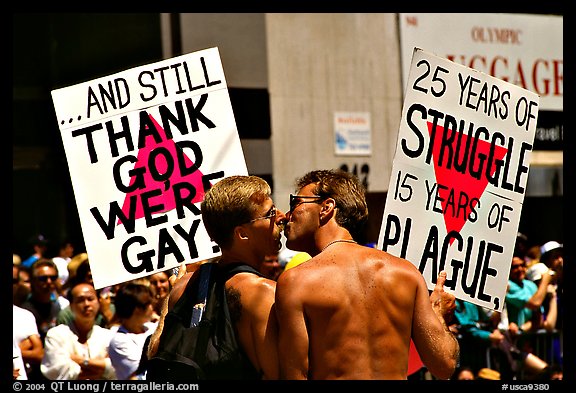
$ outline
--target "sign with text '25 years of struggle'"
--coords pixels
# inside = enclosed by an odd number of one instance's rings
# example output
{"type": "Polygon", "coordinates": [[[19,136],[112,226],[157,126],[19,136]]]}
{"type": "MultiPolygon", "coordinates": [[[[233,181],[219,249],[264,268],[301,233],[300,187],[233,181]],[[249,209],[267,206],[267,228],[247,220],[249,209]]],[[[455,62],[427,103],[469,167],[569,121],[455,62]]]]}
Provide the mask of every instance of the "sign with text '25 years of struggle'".
{"type": "Polygon", "coordinates": [[[247,171],[218,49],[210,48],[53,91],[52,96],[65,150],[87,251],[96,289],[122,282],[178,266],[181,262],[189,263],[217,256],[221,251],[210,239],[203,226],[199,207],[206,191],[220,179],[233,175],[246,175],[247,171]]]}
{"type": "Polygon", "coordinates": [[[414,48],[391,178],[378,243],[379,248],[406,259],[415,265],[425,277],[429,290],[434,288],[439,271],[447,270],[446,289],[458,298],[498,311],[502,311],[527,180],[540,98],[532,92],[419,49],[414,48]]]}

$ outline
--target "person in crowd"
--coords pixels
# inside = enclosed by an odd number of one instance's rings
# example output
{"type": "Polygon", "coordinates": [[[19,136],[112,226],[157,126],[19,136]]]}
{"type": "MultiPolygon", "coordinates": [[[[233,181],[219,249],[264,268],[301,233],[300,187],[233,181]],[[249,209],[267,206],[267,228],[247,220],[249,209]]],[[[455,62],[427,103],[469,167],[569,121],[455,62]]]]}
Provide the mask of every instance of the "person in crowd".
{"type": "MultiPolygon", "coordinates": [[[[562,343],[564,311],[563,282],[563,246],[556,241],[548,241],[541,246],[539,250],[539,262],[527,267],[526,272],[526,279],[534,282],[539,289],[545,273],[548,273],[551,277],[547,287],[546,294],[541,307],[533,310],[530,322],[526,327],[525,331],[535,333],[544,330],[550,335],[547,337],[535,338],[537,340],[543,339],[551,343],[547,344],[553,347],[552,353],[555,361],[562,364],[563,358],[562,343]]],[[[524,340],[528,344],[533,344],[533,340],[524,340]]]]}
{"type": "MultiPolygon", "coordinates": [[[[521,255],[514,255],[512,260],[508,283],[508,287],[505,300],[505,305],[507,312],[508,324],[507,329],[514,344],[524,352],[532,352],[530,349],[532,345],[529,338],[522,332],[528,332],[533,329],[534,315],[543,313],[543,304],[546,298],[548,291],[548,286],[552,280],[552,276],[549,270],[543,273],[538,285],[526,278],[526,262],[521,255]]],[[[531,366],[529,371],[536,375],[544,370],[548,365],[543,360],[531,366]]]]}
{"type": "Polygon", "coordinates": [[[26,380],[28,379],[23,361],[21,351],[15,337],[13,337],[13,380],[26,380]]]}
{"type": "Polygon", "coordinates": [[[17,343],[23,368],[21,370],[23,376],[30,380],[43,380],[42,375],[40,372],[40,363],[44,355],[44,349],[42,341],[39,334],[34,316],[30,311],[17,306],[13,304],[13,340],[17,343]]]}
{"type": "Polygon", "coordinates": [[[539,263],[541,254],[541,246],[539,245],[534,245],[527,249],[525,256],[524,254],[524,260],[526,261],[528,269],[532,267],[534,265],[538,263],[539,263]]]}
{"type": "Polygon", "coordinates": [[[97,294],[92,284],[81,281],[71,283],[68,295],[74,318],[70,323],[58,325],[48,330],[45,340],[45,352],[41,365],[41,370],[44,376],[51,380],[83,380],[116,379],[115,371],[108,354],[108,347],[114,334],[111,330],[95,325],[95,319],[100,306],[97,294]]]}
{"type": "MultiPolygon", "coordinates": [[[[271,198],[271,189],[266,181],[256,176],[230,176],[221,180],[209,189],[201,205],[201,213],[208,235],[221,248],[221,256],[216,265],[224,266],[241,262],[250,266],[259,271],[265,256],[279,251],[281,247],[281,231],[285,216],[274,204],[271,198]]],[[[228,304],[237,333],[237,339],[245,355],[246,379],[278,379],[277,333],[278,329],[273,308],[276,282],[256,274],[244,272],[235,275],[228,280],[225,285],[228,304]]],[[[171,310],[181,296],[190,280],[198,280],[199,268],[176,281],[169,297],[168,306],[171,310]]],[[[163,333],[160,327],[163,321],[162,317],[156,333],[151,336],[149,356],[153,355],[158,336],[163,333]]]]}
{"type": "Polygon", "coordinates": [[[521,232],[517,232],[517,235],[515,243],[514,253],[518,254],[519,255],[526,255],[530,247],[530,243],[528,238],[525,234],[521,232]]]}
{"type": "Polygon", "coordinates": [[[469,367],[465,366],[461,367],[459,367],[454,374],[454,375],[453,379],[458,380],[475,380],[475,374],[473,369],[469,367]]]}
{"type": "Polygon", "coordinates": [[[59,245],[58,250],[58,255],[52,258],[57,267],[60,280],[60,285],[65,289],[66,282],[69,276],[68,265],[71,259],[74,254],[74,246],[72,242],[67,239],[63,239],[59,245]]]}
{"type": "Polygon", "coordinates": [[[22,303],[21,307],[30,310],[35,318],[39,333],[43,342],[47,331],[56,325],[57,317],[64,304],[68,304],[68,301],[58,301],[61,296],[57,295],[56,287],[58,278],[58,271],[56,266],[51,260],[42,258],[35,262],[31,269],[31,292],[26,301],[22,303]]]}
{"type": "Polygon", "coordinates": [[[534,281],[530,280],[526,277],[526,261],[519,255],[513,255],[508,282],[508,290],[506,294],[506,306],[508,313],[508,317],[511,331],[515,332],[522,331],[529,331],[532,327],[532,315],[534,311],[540,312],[548,293],[548,287],[552,281],[553,271],[549,268],[541,274],[538,285],[534,281]]]}
{"type": "MultiPolygon", "coordinates": [[[[547,291],[544,301],[542,303],[542,307],[532,310],[531,319],[524,324],[521,331],[535,333],[542,329],[548,332],[552,332],[556,330],[558,319],[559,305],[558,307],[557,285],[553,284],[548,284],[547,291]]],[[[531,282],[532,281],[539,286],[542,276],[549,268],[545,268],[538,271],[533,270],[528,278],[531,282]]]]}
{"type": "Polygon", "coordinates": [[[76,254],[72,257],[67,266],[68,274],[68,280],[72,280],[76,276],[78,268],[84,261],[88,260],[88,255],[85,251],[80,253],[76,254]]]}
{"type": "Polygon", "coordinates": [[[368,216],[365,190],[355,175],[339,170],[315,170],[306,174],[296,182],[297,194],[290,196],[290,209],[284,231],[288,249],[307,252],[312,258],[280,275],[276,289],[276,308],[279,326],[279,346],[280,376],[284,379],[407,379],[410,340],[412,339],[423,362],[433,376],[439,379],[449,379],[455,370],[459,355],[459,344],[448,327],[455,305],[455,297],[443,290],[447,272],[441,271],[431,296],[423,276],[413,264],[383,251],[357,244],[355,237],[360,237],[368,216]]]}
{"type": "Polygon", "coordinates": [[[34,263],[41,258],[43,258],[48,249],[49,243],[48,239],[42,234],[37,234],[30,239],[29,242],[32,248],[33,252],[31,255],[21,262],[21,265],[30,269],[34,263]]]}
{"type": "MultiPolygon", "coordinates": [[[[40,370],[40,363],[44,354],[44,349],[34,314],[28,310],[20,307],[14,302],[13,305],[13,340],[16,344],[18,348],[17,354],[19,357],[18,362],[20,362],[18,379],[22,379],[39,380],[43,379],[40,370]]],[[[18,274],[20,269],[26,269],[20,266],[15,266],[19,268],[13,278],[13,299],[16,300],[19,290],[22,286],[19,282],[18,274]]]]}
{"type": "Polygon", "coordinates": [[[511,331],[529,330],[533,310],[537,310],[541,308],[548,292],[548,286],[552,279],[551,271],[547,271],[542,274],[539,285],[526,278],[526,261],[520,256],[514,254],[511,266],[509,277],[507,294],[505,299],[511,331]]]}
{"type": "MultiPolygon", "coordinates": [[[[114,305],[111,297],[106,292],[102,290],[97,290],[98,297],[100,305],[95,322],[98,326],[107,327],[112,323],[114,316],[114,305]]],[[[82,258],[78,265],[73,269],[73,273],[69,279],[69,283],[85,282],[94,285],[89,260],[86,255],[86,259],[82,258]]],[[[57,324],[69,324],[74,318],[73,312],[71,307],[67,306],[60,311],[57,317],[57,324]]]]}
{"type": "Polygon", "coordinates": [[[154,292],[153,304],[154,314],[152,317],[152,321],[157,321],[160,317],[162,306],[165,300],[169,294],[171,290],[170,275],[171,277],[171,269],[164,271],[158,272],[147,277],[154,292]]]}
{"type": "Polygon", "coordinates": [[[28,297],[31,292],[31,288],[30,269],[24,267],[20,265],[13,264],[13,303],[20,307],[28,297]]]}
{"type": "Polygon", "coordinates": [[[561,330],[563,325],[563,251],[563,246],[559,243],[555,241],[549,241],[541,246],[539,262],[526,269],[526,278],[534,282],[539,286],[545,272],[547,272],[551,275],[551,279],[547,289],[548,295],[547,301],[544,301],[544,313],[546,317],[541,327],[549,331],[556,329],[561,330]],[[556,301],[551,301],[553,297],[556,301]]]}
{"type": "Polygon", "coordinates": [[[526,273],[526,278],[532,281],[538,282],[541,278],[544,272],[549,271],[552,276],[557,275],[553,277],[552,284],[557,285],[563,282],[563,246],[555,241],[549,241],[540,247],[540,255],[538,263],[532,264],[531,266],[527,266],[526,273]]]}
{"type": "Polygon", "coordinates": [[[541,248],[540,262],[543,263],[552,271],[557,275],[556,280],[557,285],[561,285],[563,282],[563,245],[555,241],[549,241],[542,245],[541,248]]]}
{"type": "Polygon", "coordinates": [[[272,280],[276,281],[281,273],[282,273],[283,269],[279,262],[279,257],[278,253],[273,253],[265,256],[263,264],[261,266],[260,272],[266,277],[272,280]]]}
{"type": "Polygon", "coordinates": [[[496,311],[486,309],[470,302],[457,299],[456,304],[455,316],[458,324],[458,331],[460,338],[462,352],[468,352],[462,354],[461,361],[465,360],[469,364],[475,363],[478,368],[489,366],[501,373],[501,380],[512,380],[517,378],[521,375],[520,371],[531,373],[538,372],[546,366],[546,362],[534,354],[522,350],[516,347],[514,340],[507,330],[500,331],[501,313],[496,311]],[[485,364],[487,356],[478,356],[479,353],[483,355],[488,352],[491,364],[485,364]]]}
{"type": "Polygon", "coordinates": [[[115,296],[116,317],[120,323],[109,345],[108,352],[116,373],[117,378],[121,380],[136,379],[145,379],[145,370],[138,370],[146,338],[156,330],[157,323],[151,321],[153,314],[154,293],[150,286],[134,282],[129,282],[121,285],[115,296]]]}

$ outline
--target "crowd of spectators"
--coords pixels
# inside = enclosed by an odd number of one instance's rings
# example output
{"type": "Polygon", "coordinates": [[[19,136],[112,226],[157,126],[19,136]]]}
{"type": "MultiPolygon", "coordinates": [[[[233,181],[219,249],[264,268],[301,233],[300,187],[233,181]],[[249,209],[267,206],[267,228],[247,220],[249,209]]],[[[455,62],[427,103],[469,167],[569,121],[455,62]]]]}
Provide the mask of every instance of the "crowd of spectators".
{"type": "MultiPolygon", "coordinates": [[[[14,379],[44,380],[49,379],[145,379],[146,375],[140,364],[146,339],[156,328],[161,306],[171,290],[169,278],[173,273],[171,269],[139,279],[96,290],[93,285],[89,259],[86,253],[71,254],[74,245],[67,241],[62,243],[58,254],[51,258],[46,255],[46,239],[41,235],[34,237],[32,254],[23,261],[14,253],[13,264],[13,369],[14,379]]],[[[450,328],[459,341],[461,349],[460,365],[451,379],[465,380],[486,379],[517,380],[543,380],[562,379],[563,361],[562,347],[563,329],[563,247],[556,240],[540,245],[529,244],[527,237],[519,233],[511,265],[505,305],[501,313],[458,299],[453,324],[450,328]]],[[[275,279],[292,264],[304,263],[307,258],[299,258],[298,253],[282,253],[275,255],[268,255],[264,273],[275,279]]],[[[407,378],[412,379],[431,379],[423,369],[407,378]]]]}
{"type": "Polygon", "coordinates": [[[480,372],[491,377],[482,379],[521,380],[539,380],[562,379],[563,361],[563,246],[555,241],[549,241],[541,245],[530,244],[526,236],[519,232],[516,241],[516,245],[511,263],[505,303],[502,312],[492,310],[458,299],[454,323],[451,328],[458,338],[461,348],[461,368],[454,374],[453,379],[465,379],[471,372],[477,380],[480,372]]]}

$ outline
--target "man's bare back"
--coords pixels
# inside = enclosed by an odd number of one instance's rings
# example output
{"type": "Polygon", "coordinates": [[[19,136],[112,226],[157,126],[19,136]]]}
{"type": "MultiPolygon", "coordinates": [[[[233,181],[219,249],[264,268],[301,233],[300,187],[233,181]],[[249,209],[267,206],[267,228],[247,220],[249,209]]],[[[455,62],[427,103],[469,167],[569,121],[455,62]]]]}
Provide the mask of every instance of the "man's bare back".
{"type": "Polygon", "coordinates": [[[378,250],[349,243],[335,243],[312,259],[282,274],[279,279],[276,306],[282,322],[282,329],[287,329],[287,333],[281,336],[280,346],[291,346],[291,351],[280,351],[284,354],[291,352],[294,361],[283,359],[286,364],[303,365],[302,359],[309,357],[307,368],[289,368],[283,378],[292,379],[406,379],[411,332],[420,355],[433,369],[437,363],[446,362],[446,354],[437,346],[443,346],[430,338],[445,329],[430,306],[430,298],[424,279],[416,267],[407,261],[378,250]]]}

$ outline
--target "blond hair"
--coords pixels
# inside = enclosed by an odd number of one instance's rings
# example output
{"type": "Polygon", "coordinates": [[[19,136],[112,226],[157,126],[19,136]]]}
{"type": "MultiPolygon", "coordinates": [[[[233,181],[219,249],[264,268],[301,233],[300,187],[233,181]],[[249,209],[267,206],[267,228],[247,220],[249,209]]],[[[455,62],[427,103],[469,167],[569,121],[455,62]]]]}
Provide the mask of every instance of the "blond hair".
{"type": "Polygon", "coordinates": [[[251,176],[235,175],[222,179],[208,190],[201,205],[201,211],[204,225],[210,238],[222,248],[229,248],[235,227],[250,221],[257,212],[258,207],[271,195],[271,188],[265,180],[257,176],[251,176]]]}

